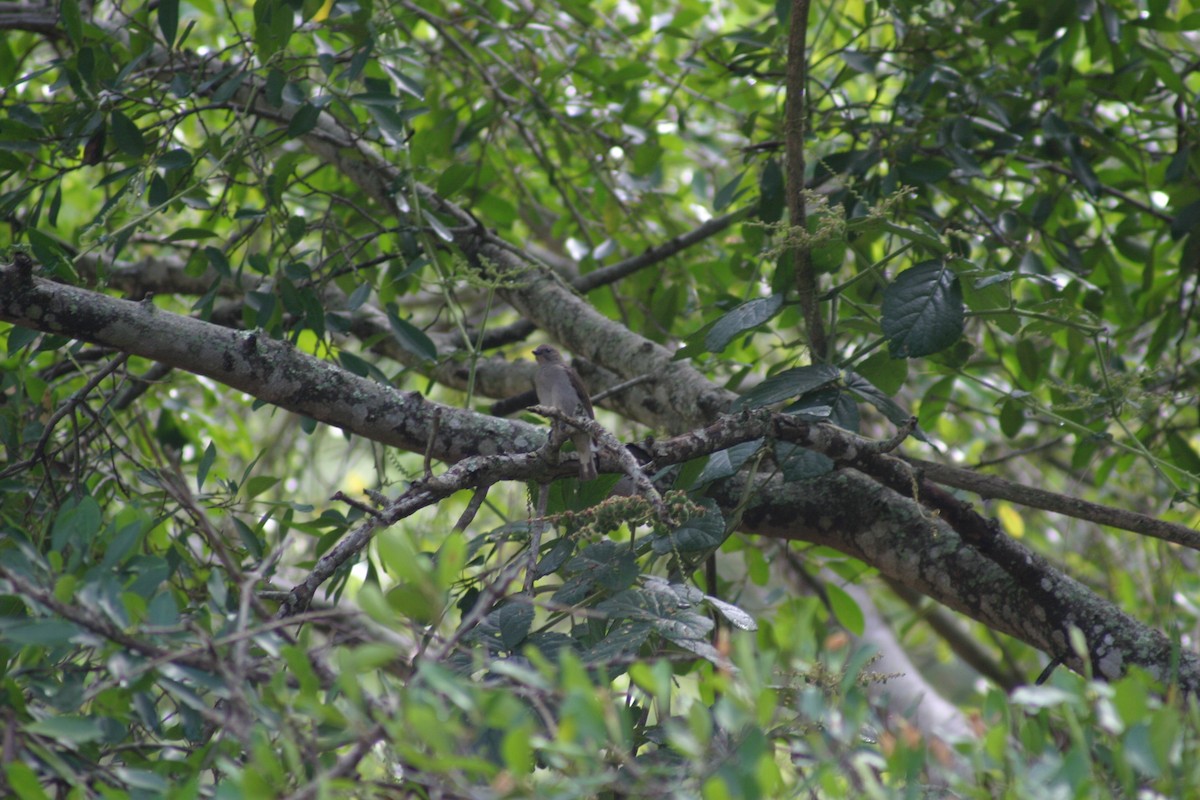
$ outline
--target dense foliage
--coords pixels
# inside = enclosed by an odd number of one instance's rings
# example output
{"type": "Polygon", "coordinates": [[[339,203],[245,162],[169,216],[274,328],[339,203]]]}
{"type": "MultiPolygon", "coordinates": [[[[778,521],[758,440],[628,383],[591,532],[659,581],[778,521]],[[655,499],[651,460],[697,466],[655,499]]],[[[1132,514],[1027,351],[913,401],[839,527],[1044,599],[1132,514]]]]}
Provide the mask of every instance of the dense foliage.
{"type": "Polygon", "coordinates": [[[1187,0],[779,3],[268,0],[240,4],[63,0],[50,6],[0,4],[0,444],[0,792],[20,797],[918,797],[1180,797],[1200,792],[1197,634],[1200,482],[1200,122],[1200,11],[1187,0]],[[529,411],[533,346],[548,341],[574,356],[607,432],[600,479],[583,484],[544,451],[546,418],[529,411]]]}

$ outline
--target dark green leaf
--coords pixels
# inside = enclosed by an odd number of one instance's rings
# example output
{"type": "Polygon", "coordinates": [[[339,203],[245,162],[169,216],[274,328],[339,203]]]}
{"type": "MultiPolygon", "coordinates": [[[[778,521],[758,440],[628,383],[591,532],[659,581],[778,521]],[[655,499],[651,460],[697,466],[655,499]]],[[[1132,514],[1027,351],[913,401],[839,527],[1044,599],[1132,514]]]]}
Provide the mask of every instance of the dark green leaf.
{"type": "Polygon", "coordinates": [[[321,113],[319,108],[310,103],[306,102],[294,113],[287,126],[287,138],[294,138],[302,136],[310,132],[315,128],[321,113]]]}
{"type": "Polygon", "coordinates": [[[834,462],[824,454],[815,452],[796,444],[780,441],[775,444],[775,456],[785,480],[791,482],[809,480],[830,473],[835,467],[834,462]]]}
{"type": "Polygon", "coordinates": [[[191,155],[187,150],[177,148],[164,153],[158,160],[158,166],[168,171],[186,169],[191,167],[193,162],[191,155]]]}
{"type": "Polygon", "coordinates": [[[652,541],[653,550],[657,555],[690,554],[711,552],[719,548],[726,538],[726,522],[715,502],[705,499],[706,514],[692,518],[676,529],[655,535],[652,541]]]}
{"type": "Polygon", "coordinates": [[[137,125],[118,109],[114,109],[110,115],[112,134],[118,148],[125,154],[138,159],[145,154],[145,142],[141,132],[137,125]]]}
{"type": "Polygon", "coordinates": [[[782,295],[774,294],[765,298],[757,298],[742,304],[728,312],[718,320],[709,330],[705,338],[705,345],[710,352],[721,352],[736,337],[765,323],[777,314],[783,303],[782,295]]]}
{"type": "Polygon", "coordinates": [[[72,43],[77,47],[81,45],[83,38],[83,23],[78,0],[61,0],[60,7],[60,16],[63,27],[72,43]]]}
{"type": "Polygon", "coordinates": [[[205,450],[198,464],[197,471],[197,491],[202,491],[207,475],[212,466],[215,461],[216,451],[214,443],[210,441],[205,450]]]}
{"type": "Polygon", "coordinates": [[[1006,399],[1001,406],[999,417],[1000,429],[1003,434],[1010,439],[1017,436],[1024,424],[1024,409],[1022,404],[1011,399],[1006,399]]]}
{"type": "Polygon", "coordinates": [[[935,260],[921,263],[903,272],[884,290],[881,322],[892,356],[898,358],[914,358],[938,352],[953,345],[963,333],[964,312],[961,288],[957,277],[945,262],[935,260]]]}
{"type": "Polygon", "coordinates": [[[696,487],[732,476],[744,465],[746,461],[755,455],[762,445],[762,439],[743,443],[710,455],[703,471],[696,481],[696,487]]]}
{"type": "MultiPolygon", "coordinates": [[[[845,370],[845,387],[873,406],[891,422],[899,427],[908,423],[912,414],[860,375],[850,370],[845,370]]],[[[922,441],[929,441],[919,429],[914,430],[914,435],[922,441]]]]}
{"type": "Polygon", "coordinates": [[[394,336],[399,344],[408,352],[426,361],[437,361],[437,348],[425,333],[408,322],[399,317],[394,309],[388,308],[388,319],[394,336]]]}
{"type": "Polygon", "coordinates": [[[768,406],[802,396],[808,393],[825,387],[839,380],[841,376],[840,370],[834,366],[821,364],[792,368],[769,377],[737,399],[733,405],[733,410],[768,406]]]}
{"type": "Polygon", "coordinates": [[[179,229],[175,231],[167,237],[166,241],[170,242],[199,240],[216,237],[218,234],[214,231],[205,229],[188,227],[179,229]]]}
{"type": "Polygon", "coordinates": [[[8,330],[7,343],[7,354],[11,356],[41,336],[41,332],[30,329],[17,326],[14,326],[8,330]]]}
{"type": "Polygon", "coordinates": [[[460,162],[455,162],[446,169],[438,179],[437,189],[438,194],[448,198],[453,196],[463,187],[476,171],[474,167],[460,162]]]}
{"type": "Polygon", "coordinates": [[[626,658],[637,653],[649,638],[654,631],[653,625],[647,622],[623,620],[612,627],[608,633],[601,641],[584,651],[582,658],[586,663],[597,664],[608,664],[616,660],[626,658]]]}
{"type": "Polygon", "coordinates": [[[56,716],[30,723],[23,727],[26,732],[76,744],[81,744],[99,739],[104,735],[100,720],[93,717],[71,716],[56,716]]]}
{"type": "Polygon", "coordinates": [[[285,73],[275,67],[268,72],[265,84],[264,98],[269,106],[276,109],[281,107],[283,103],[283,92],[287,82],[287,77],[285,73]]]}
{"type": "Polygon", "coordinates": [[[534,610],[531,604],[514,600],[506,603],[490,615],[495,619],[495,623],[498,627],[501,641],[506,650],[515,651],[525,639],[529,632],[534,618],[534,610]]]}
{"type": "Polygon", "coordinates": [[[763,222],[770,223],[778,222],[782,217],[786,204],[783,172],[777,160],[772,158],[765,163],[760,179],[759,186],[760,193],[758,215],[763,222]]]}
{"type": "Polygon", "coordinates": [[[47,619],[14,624],[6,627],[0,627],[0,632],[5,640],[21,646],[32,645],[56,647],[67,644],[80,633],[79,629],[72,623],[60,620],[51,620],[47,619]]]}
{"type": "Polygon", "coordinates": [[[61,550],[69,544],[80,546],[90,546],[100,529],[102,521],[102,513],[96,500],[90,496],[85,496],[78,501],[64,504],[55,519],[52,532],[52,543],[56,549],[61,550]]]}
{"type": "Polygon", "coordinates": [[[738,188],[746,173],[744,170],[734,178],[718,190],[714,197],[714,210],[720,212],[730,205],[741,193],[738,188]]]}
{"type": "Polygon", "coordinates": [[[244,71],[237,71],[220,85],[212,94],[212,102],[220,104],[228,103],[234,97],[249,75],[244,71]]]}
{"type": "Polygon", "coordinates": [[[157,14],[159,27],[164,37],[168,49],[171,49],[174,45],[178,27],[179,15],[179,0],[159,0],[157,14]]]}

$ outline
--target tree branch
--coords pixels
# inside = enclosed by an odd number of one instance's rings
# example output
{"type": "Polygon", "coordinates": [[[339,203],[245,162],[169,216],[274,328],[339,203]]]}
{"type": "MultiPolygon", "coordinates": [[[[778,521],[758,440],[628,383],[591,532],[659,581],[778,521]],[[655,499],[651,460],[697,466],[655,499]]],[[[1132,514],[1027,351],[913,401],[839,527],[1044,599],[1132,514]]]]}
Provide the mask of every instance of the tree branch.
{"type": "Polygon", "coordinates": [[[920,471],[925,478],[940,484],[970,491],[985,499],[1000,498],[1024,505],[1153,537],[1194,549],[1200,550],[1200,532],[1181,524],[1166,521],[1123,509],[1115,508],[1029,486],[1022,485],[996,476],[942,464],[906,457],[907,461],[920,471]]]}
{"type": "Polygon", "coordinates": [[[812,363],[826,362],[830,356],[818,300],[819,294],[807,238],[807,219],[805,195],[805,165],[804,142],[807,109],[806,98],[807,64],[806,42],[809,0],[791,0],[787,52],[787,94],[785,114],[787,197],[789,224],[797,232],[790,237],[796,290],[806,325],[812,363]]]}

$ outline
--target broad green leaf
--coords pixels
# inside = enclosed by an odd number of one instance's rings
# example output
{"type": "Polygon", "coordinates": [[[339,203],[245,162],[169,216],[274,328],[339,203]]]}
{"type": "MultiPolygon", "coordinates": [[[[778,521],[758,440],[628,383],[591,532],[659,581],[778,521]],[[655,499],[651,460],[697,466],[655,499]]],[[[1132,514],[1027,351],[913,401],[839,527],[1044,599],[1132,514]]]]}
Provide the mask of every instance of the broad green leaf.
{"type": "Polygon", "coordinates": [[[705,338],[705,346],[711,352],[722,352],[734,338],[767,322],[778,313],[783,303],[783,296],[775,294],[765,298],[758,298],[742,304],[722,316],[709,330],[705,338]]]}
{"type": "Polygon", "coordinates": [[[59,8],[62,25],[71,43],[77,47],[81,45],[83,40],[83,24],[80,6],[78,0],[60,0],[59,8]]]}
{"type": "Polygon", "coordinates": [[[53,647],[67,644],[81,632],[75,624],[66,621],[46,619],[19,623],[0,628],[4,639],[18,645],[35,645],[53,647]]]}
{"type": "Polygon", "coordinates": [[[908,376],[908,361],[891,358],[888,354],[881,352],[876,352],[855,366],[855,372],[863,379],[867,381],[885,395],[889,397],[893,396],[903,387],[908,376]]]}
{"type": "Polygon", "coordinates": [[[700,486],[729,477],[737,473],[746,462],[755,455],[762,446],[763,441],[759,439],[734,446],[710,455],[702,473],[696,480],[695,486],[700,486]]]}
{"type": "Polygon", "coordinates": [[[103,736],[103,729],[98,718],[69,715],[51,717],[27,724],[24,728],[26,732],[44,736],[74,744],[81,744],[97,740],[103,736]]]}
{"type": "Polygon", "coordinates": [[[435,361],[437,357],[436,347],[425,333],[410,323],[400,318],[394,310],[389,308],[388,317],[392,332],[398,343],[407,351],[425,361],[435,361]]]}
{"type": "Polygon", "coordinates": [[[528,635],[534,619],[534,610],[532,604],[515,599],[506,603],[491,614],[499,630],[501,642],[508,651],[516,651],[528,635]]]}
{"type": "Polygon", "coordinates": [[[295,112],[289,122],[287,129],[287,137],[294,138],[302,136],[312,131],[320,118],[321,110],[311,103],[306,102],[295,112]]]}
{"type": "Polygon", "coordinates": [[[472,166],[459,162],[454,162],[439,176],[437,187],[438,194],[448,198],[452,197],[469,181],[476,171],[472,166]]]}
{"type": "Polygon", "coordinates": [[[714,597],[706,596],[704,601],[713,607],[729,622],[741,630],[754,631],[758,629],[758,625],[753,616],[737,606],[714,597]]]}
{"type": "Polygon", "coordinates": [[[193,163],[192,155],[185,149],[178,148],[167,151],[159,158],[157,163],[160,168],[170,171],[187,169],[191,167],[193,163]]]}
{"type": "Polygon", "coordinates": [[[52,540],[55,547],[60,550],[70,544],[77,546],[89,546],[99,531],[102,521],[102,512],[96,500],[90,496],[85,496],[77,502],[70,502],[64,505],[56,517],[53,527],[52,540]]]}
{"type": "Polygon", "coordinates": [[[20,800],[49,800],[50,796],[41,786],[36,772],[28,765],[21,761],[11,761],[4,766],[8,786],[20,800]]]}
{"type": "Polygon", "coordinates": [[[884,291],[881,323],[892,356],[898,358],[914,358],[929,355],[952,346],[963,333],[964,311],[961,288],[957,277],[945,262],[935,260],[921,263],[901,273],[884,291]]]}
{"type": "Polygon", "coordinates": [[[834,462],[822,453],[818,453],[796,444],[781,441],[775,443],[775,457],[786,481],[791,482],[809,480],[831,472],[835,467],[834,462]]]}
{"type": "Polygon", "coordinates": [[[854,635],[861,636],[865,628],[865,622],[862,611],[857,602],[841,588],[831,583],[826,583],[824,587],[832,610],[839,623],[854,635]]]}
{"type": "Polygon", "coordinates": [[[726,525],[724,517],[712,501],[705,501],[706,514],[690,519],[674,530],[655,535],[652,541],[653,551],[659,555],[706,553],[716,549],[724,542],[726,535],[726,525]]]}
{"type": "Polygon", "coordinates": [[[767,378],[737,399],[733,405],[733,409],[764,407],[803,396],[840,380],[841,373],[838,368],[830,365],[818,364],[789,369],[767,378]]]}

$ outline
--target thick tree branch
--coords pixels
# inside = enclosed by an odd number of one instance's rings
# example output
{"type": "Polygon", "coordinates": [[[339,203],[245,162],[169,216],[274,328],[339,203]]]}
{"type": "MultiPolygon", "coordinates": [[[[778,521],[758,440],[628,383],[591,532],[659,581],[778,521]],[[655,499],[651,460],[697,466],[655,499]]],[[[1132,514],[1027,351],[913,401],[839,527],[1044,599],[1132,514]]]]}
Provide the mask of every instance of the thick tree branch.
{"type": "MultiPolygon", "coordinates": [[[[1085,663],[1069,650],[1069,629],[1077,626],[1085,635],[1095,671],[1112,678],[1135,663],[1169,678],[1171,648],[1163,634],[1141,625],[1016,543],[898,459],[880,452],[880,444],[827,425],[811,425],[793,417],[763,413],[724,417],[712,426],[649,447],[658,466],[677,463],[757,438],[776,437],[807,446],[873,477],[848,469],[807,484],[763,483],[742,518],[746,529],[766,535],[819,542],[855,555],[892,577],[995,628],[1010,633],[1081,670],[1085,663]],[[937,509],[933,515],[911,498],[937,509]]],[[[544,442],[544,433],[532,426],[429,403],[415,393],[402,393],[355,376],[260,334],[232,331],[158,309],[148,302],[135,303],[32,277],[28,260],[0,268],[0,319],[105,345],[207,376],[282,407],[412,452],[425,452],[430,442],[435,411],[442,416],[430,450],[440,460],[457,461],[475,454],[494,455],[489,459],[469,459],[445,474],[423,482],[395,510],[396,520],[461,488],[543,473],[548,468],[534,451],[544,442]]],[[[713,495],[731,510],[743,503],[744,477],[714,485],[713,495]]],[[[372,520],[362,532],[339,543],[337,558],[362,548],[381,519],[372,520]]],[[[1184,653],[1180,677],[1189,688],[1200,686],[1194,654],[1184,653]]],[[[312,583],[287,604],[292,613],[302,608],[325,577],[314,569],[312,583]]]]}
{"type": "MultiPolygon", "coordinates": [[[[968,542],[938,516],[925,512],[892,490],[850,468],[807,482],[785,483],[778,479],[764,481],[749,493],[754,498],[743,514],[743,526],[749,533],[824,544],[854,556],[879,569],[884,576],[914,588],[956,610],[1062,659],[1069,668],[1083,673],[1089,665],[1070,649],[1070,629],[1079,629],[1087,643],[1090,666],[1096,675],[1110,680],[1120,676],[1130,666],[1140,666],[1164,681],[1177,680],[1186,691],[1200,690],[1200,659],[1195,652],[1178,650],[1167,636],[1141,623],[1083,585],[1052,568],[1041,557],[1014,542],[1012,546],[1028,562],[1030,575],[1038,575],[1039,585],[1018,584],[1007,570],[968,542]],[[1053,605],[1044,604],[1047,597],[1055,598],[1053,605]]],[[[710,493],[723,507],[734,508],[743,498],[745,476],[740,475],[712,487],[710,493]]]]}
{"type": "Polygon", "coordinates": [[[211,378],[269,403],[389,445],[420,453],[426,451],[436,411],[442,416],[432,452],[439,460],[456,461],[472,455],[533,451],[543,444],[545,433],[520,421],[506,421],[428,402],[416,392],[402,392],[355,375],[257,332],[236,331],[159,309],[148,301],[137,303],[21,274],[16,265],[0,266],[0,319],[19,325],[95,343],[211,378]]]}
{"type": "Polygon", "coordinates": [[[26,31],[40,34],[51,39],[65,38],[66,32],[59,23],[59,14],[49,5],[35,5],[23,3],[0,3],[0,30],[26,31]]]}

